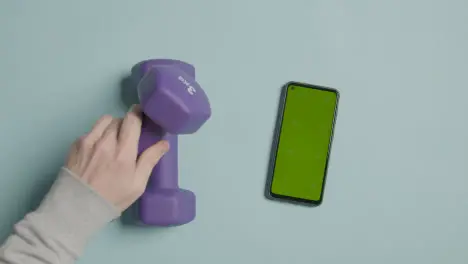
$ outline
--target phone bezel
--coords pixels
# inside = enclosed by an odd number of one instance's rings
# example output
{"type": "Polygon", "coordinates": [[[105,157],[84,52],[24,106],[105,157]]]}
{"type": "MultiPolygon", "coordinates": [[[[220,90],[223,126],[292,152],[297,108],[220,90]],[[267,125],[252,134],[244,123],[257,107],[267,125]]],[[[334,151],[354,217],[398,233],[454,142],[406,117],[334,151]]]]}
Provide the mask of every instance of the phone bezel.
{"type": "Polygon", "coordinates": [[[285,202],[309,206],[318,206],[322,204],[325,192],[325,188],[327,179],[329,162],[334,135],[335,125],[337,117],[340,94],[338,90],[334,88],[293,81],[290,81],[283,85],[281,93],[274,132],[271,149],[270,159],[268,167],[267,180],[265,191],[265,195],[268,199],[272,200],[285,202]],[[307,88],[336,93],[336,100],[332,124],[332,129],[328,146],[327,155],[321,191],[320,200],[311,200],[295,197],[275,194],[271,191],[273,179],[280,136],[288,91],[288,88],[293,85],[307,88]]]}

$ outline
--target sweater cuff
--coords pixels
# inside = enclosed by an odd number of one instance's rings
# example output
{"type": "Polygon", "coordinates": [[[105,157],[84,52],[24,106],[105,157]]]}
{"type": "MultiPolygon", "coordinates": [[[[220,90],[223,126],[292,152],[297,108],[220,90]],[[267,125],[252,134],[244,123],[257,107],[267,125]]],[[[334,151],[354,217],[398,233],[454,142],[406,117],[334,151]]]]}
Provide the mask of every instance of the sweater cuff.
{"type": "Polygon", "coordinates": [[[82,253],[86,244],[90,238],[107,224],[120,216],[120,211],[114,206],[93,190],[89,186],[67,169],[63,167],[60,172],[55,182],[37,210],[28,215],[29,220],[34,222],[53,239],[57,239],[69,250],[78,255],[82,253]]]}

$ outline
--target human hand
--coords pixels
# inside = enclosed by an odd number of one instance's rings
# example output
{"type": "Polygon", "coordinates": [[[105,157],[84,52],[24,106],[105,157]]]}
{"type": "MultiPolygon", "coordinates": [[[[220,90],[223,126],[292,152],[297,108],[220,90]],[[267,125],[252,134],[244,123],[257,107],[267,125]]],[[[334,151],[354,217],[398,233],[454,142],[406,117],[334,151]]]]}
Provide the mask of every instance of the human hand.
{"type": "Polygon", "coordinates": [[[122,211],[126,209],[141,196],[144,191],[150,175],[154,167],[169,148],[168,141],[161,141],[147,149],[138,158],[138,145],[142,122],[140,106],[134,106],[123,119],[105,115],[95,124],[91,131],[78,139],[72,146],[66,163],[66,167],[99,194],[122,211]]]}

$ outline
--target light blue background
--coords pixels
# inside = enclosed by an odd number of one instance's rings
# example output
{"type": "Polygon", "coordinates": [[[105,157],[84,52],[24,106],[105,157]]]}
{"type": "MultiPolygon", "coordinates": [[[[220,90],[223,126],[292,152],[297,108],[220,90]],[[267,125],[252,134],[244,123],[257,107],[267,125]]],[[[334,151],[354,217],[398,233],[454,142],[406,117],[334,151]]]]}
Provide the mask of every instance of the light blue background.
{"type": "Polygon", "coordinates": [[[331,263],[465,263],[468,258],[468,103],[468,1],[396,0],[390,1],[360,0],[220,1],[210,0],[188,1],[90,1],[0,1],[0,235],[3,239],[22,215],[39,202],[62,163],[69,144],[88,129],[103,114],[123,115],[126,110],[121,101],[120,82],[133,64],[143,59],[165,57],[185,60],[195,64],[199,82],[209,95],[213,110],[213,117],[197,134],[180,138],[181,185],[198,195],[197,221],[178,228],[158,230],[123,227],[119,222],[111,224],[91,242],[80,263],[331,263]],[[280,86],[291,80],[335,87],[342,92],[324,205],[314,209],[269,202],[262,196],[280,86]]]}

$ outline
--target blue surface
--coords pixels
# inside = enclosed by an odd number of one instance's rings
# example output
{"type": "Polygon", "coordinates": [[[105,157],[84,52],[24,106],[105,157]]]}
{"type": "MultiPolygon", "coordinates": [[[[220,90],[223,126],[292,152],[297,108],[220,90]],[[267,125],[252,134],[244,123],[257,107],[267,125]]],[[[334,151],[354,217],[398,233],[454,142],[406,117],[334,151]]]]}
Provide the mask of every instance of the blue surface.
{"type": "Polygon", "coordinates": [[[109,1],[5,1],[0,2],[0,236],[5,238],[14,222],[39,201],[62,163],[69,144],[88,129],[104,113],[122,115],[126,109],[121,102],[120,82],[134,63],[147,58],[178,58],[195,64],[198,79],[212,100],[213,116],[197,135],[181,137],[181,185],[198,195],[198,216],[194,223],[174,229],[140,229],[124,227],[118,222],[113,223],[92,241],[80,263],[265,263],[465,263],[468,258],[468,163],[467,84],[468,54],[468,1],[403,0],[389,1],[302,0],[282,1],[109,1]],[[341,92],[341,101],[324,203],[320,208],[305,208],[266,201],[262,195],[280,86],[290,79],[338,88],[341,92]]]}

